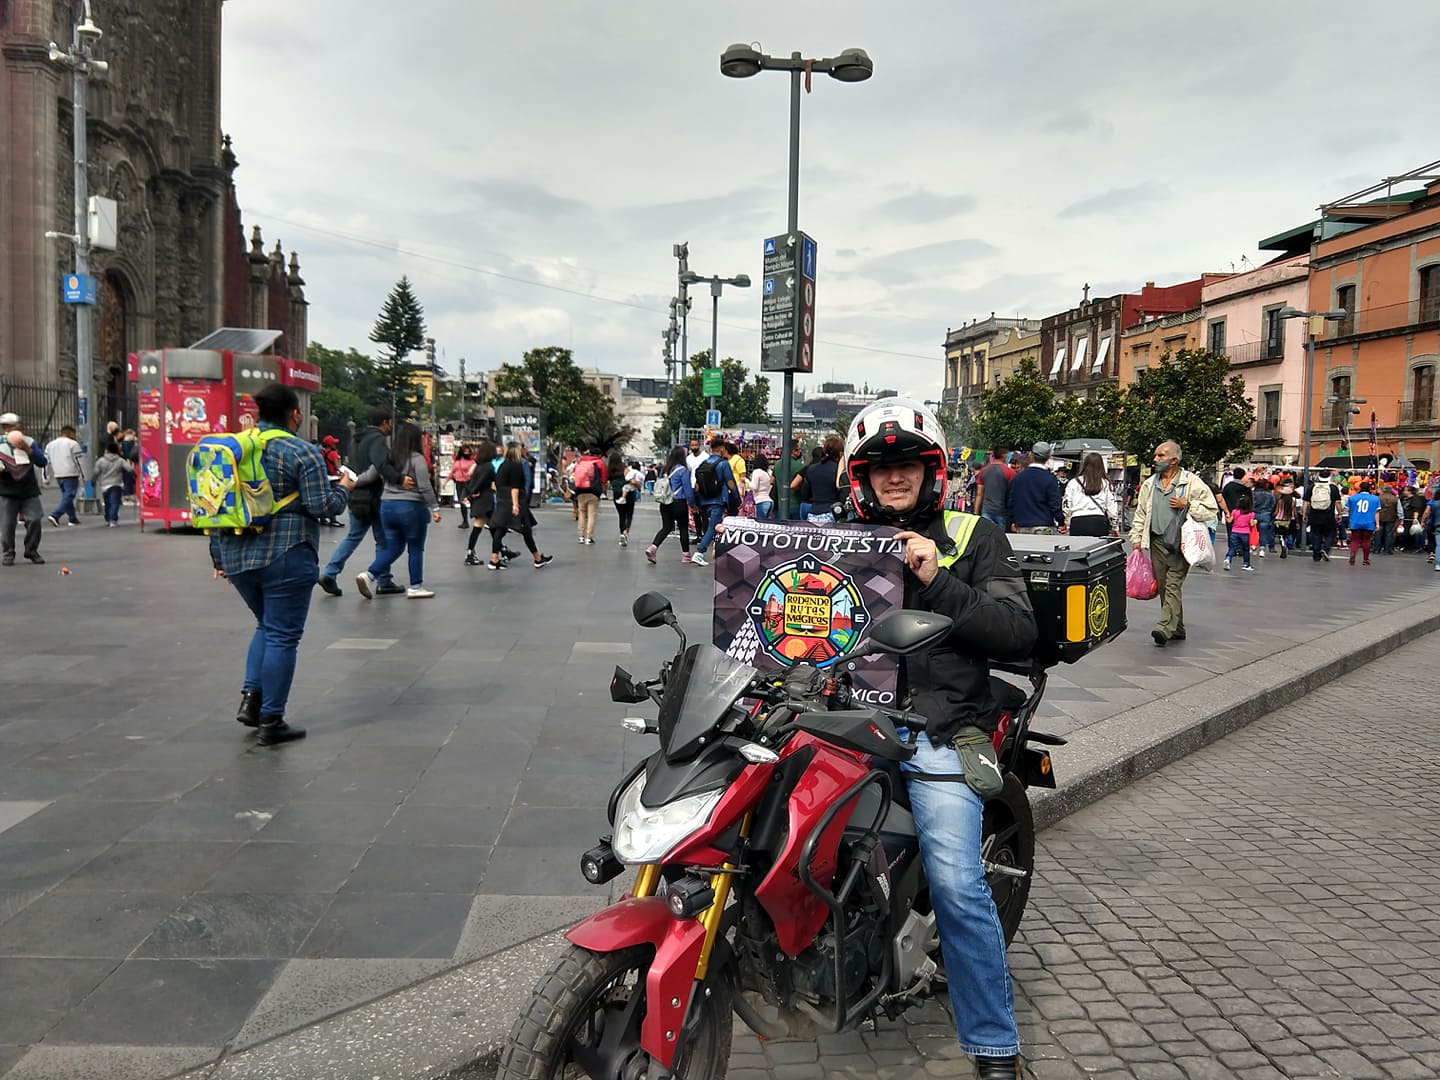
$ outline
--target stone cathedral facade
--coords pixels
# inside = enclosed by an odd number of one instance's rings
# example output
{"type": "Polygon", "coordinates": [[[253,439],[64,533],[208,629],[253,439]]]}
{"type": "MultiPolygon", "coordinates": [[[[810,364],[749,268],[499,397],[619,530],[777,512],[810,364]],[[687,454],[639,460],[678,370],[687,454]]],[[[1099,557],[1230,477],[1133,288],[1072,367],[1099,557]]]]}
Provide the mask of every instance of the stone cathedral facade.
{"type": "MultiPolygon", "coordinates": [[[[221,127],[220,86],[222,0],[92,0],[93,21],[105,32],[94,54],[109,63],[108,75],[91,80],[88,101],[88,181],[91,193],[117,200],[118,250],[92,252],[91,266],[99,288],[93,332],[97,395],[125,395],[126,354],[144,348],[188,346],[220,326],[263,327],[282,331],[273,351],[303,358],[307,335],[306,304],[297,256],[265,248],[257,228],[245,239],[233,179],[238,162],[221,127]]],[[[47,56],[51,39],[67,48],[83,6],[78,0],[0,0],[0,379],[73,386],[76,368],[73,314],[61,299],[60,278],[74,263],[69,241],[44,238],[45,231],[73,232],[73,187],[71,75],[47,56]]]]}

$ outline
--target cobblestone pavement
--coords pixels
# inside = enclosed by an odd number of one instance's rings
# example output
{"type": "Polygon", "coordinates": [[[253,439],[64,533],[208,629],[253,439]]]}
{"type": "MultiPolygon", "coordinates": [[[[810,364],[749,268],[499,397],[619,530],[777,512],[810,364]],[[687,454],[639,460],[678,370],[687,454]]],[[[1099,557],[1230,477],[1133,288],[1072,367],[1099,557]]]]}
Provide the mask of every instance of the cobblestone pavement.
{"type": "MultiPolygon", "coordinates": [[[[1427,1080],[1440,1076],[1440,890],[1432,851],[1440,820],[1433,763],[1440,754],[1440,721],[1413,684],[1440,663],[1440,636],[1407,646],[1068,818],[1042,835],[1029,911],[1010,953],[1029,1076],[1037,1080],[1427,1080]]],[[[811,1043],[763,1043],[747,1032],[736,1037],[730,1080],[819,1077],[970,1076],[945,1010],[933,1003],[901,1023],[811,1043]]]]}

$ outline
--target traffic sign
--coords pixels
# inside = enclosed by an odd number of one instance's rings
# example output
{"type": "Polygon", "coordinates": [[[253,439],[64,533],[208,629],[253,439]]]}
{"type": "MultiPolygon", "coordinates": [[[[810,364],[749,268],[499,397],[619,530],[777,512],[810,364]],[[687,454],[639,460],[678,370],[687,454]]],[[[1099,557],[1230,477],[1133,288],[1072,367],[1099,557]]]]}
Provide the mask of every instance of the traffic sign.
{"type": "Polygon", "coordinates": [[[85,304],[94,305],[97,301],[96,279],[89,275],[68,274],[62,277],[62,292],[64,302],[68,304],[85,304]]]}
{"type": "Polygon", "coordinates": [[[721,414],[719,409],[712,409],[706,411],[705,424],[707,428],[715,429],[721,427],[721,414]]]}
{"type": "Polygon", "coordinates": [[[708,368],[703,370],[702,377],[702,395],[708,397],[721,396],[723,392],[723,371],[719,368],[708,368]]]}
{"type": "Polygon", "coordinates": [[[817,258],[817,242],[802,232],[766,238],[763,263],[761,369],[767,371],[813,371],[813,328],[814,286],[817,258]]]}

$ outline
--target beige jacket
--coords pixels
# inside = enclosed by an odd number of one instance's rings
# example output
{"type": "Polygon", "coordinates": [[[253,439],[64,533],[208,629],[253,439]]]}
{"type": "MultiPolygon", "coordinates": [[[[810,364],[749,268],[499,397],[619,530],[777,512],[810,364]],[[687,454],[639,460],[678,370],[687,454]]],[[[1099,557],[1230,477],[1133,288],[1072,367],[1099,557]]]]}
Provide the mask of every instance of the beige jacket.
{"type": "MultiPolygon", "coordinates": [[[[1189,501],[1188,516],[1195,521],[1206,524],[1217,520],[1219,512],[1214,494],[1199,476],[1181,467],[1176,481],[1177,487],[1183,487],[1183,493],[1189,501]]],[[[1129,536],[1132,546],[1148,550],[1151,542],[1150,515],[1157,475],[1153,474],[1143,481],[1137,494],[1136,510],[1129,536]]]]}

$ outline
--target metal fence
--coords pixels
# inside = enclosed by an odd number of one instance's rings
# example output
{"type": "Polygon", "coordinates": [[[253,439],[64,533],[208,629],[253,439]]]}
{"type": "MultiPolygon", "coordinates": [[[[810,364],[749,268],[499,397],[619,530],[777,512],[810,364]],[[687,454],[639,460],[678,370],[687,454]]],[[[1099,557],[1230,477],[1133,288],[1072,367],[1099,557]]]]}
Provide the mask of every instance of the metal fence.
{"type": "MultiPolygon", "coordinates": [[[[77,393],[74,384],[55,384],[21,380],[0,379],[0,413],[13,412],[19,416],[26,432],[44,444],[57,436],[63,426],[77,426],[77,393]]],[[[132,389],[121,395],[104,393],[93,399],[95,431],[103,433],[106,425],[113,420],[123,428],[136,428],[138,423],[138,399],[132,389]]]]}

